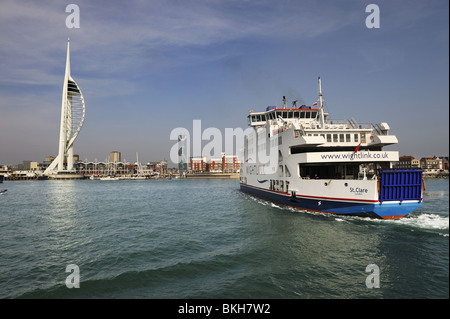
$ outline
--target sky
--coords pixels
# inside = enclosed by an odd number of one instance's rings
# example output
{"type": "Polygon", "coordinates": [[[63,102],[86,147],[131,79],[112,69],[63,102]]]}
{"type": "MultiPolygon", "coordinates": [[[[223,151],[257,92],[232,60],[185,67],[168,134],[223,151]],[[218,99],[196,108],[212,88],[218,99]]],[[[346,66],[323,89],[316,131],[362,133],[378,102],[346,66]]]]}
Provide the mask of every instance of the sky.
{"type": "Polygon", "coordinates": [[[449,2],[445,0],[401,0],[393,1],[319,0],[157,0],[120,2],[72,0],[67,3],[55,0],[32,1],[18,0],[0,0],[0,164],[18,164],[25,160],[42,162],[49,155],[57,156],[62,89],[65,66],[67,39],[70,38],[71,74],[83,92],[86,104],[86,120],[73,146],[82,161],[105,160],[111,151],[121,151],[123,160],[134,162],[138,153],[140,162],[169,160],[170,150],[177,141],[170,140],[171,130],[181,127],[193,131],[193,120],[201,120],[202,128],[215,127],[224,132],[225,128],[246,128],[248,110],[263,111],[269,105],[282,106],[282,97],[311,106],[317,99],[317,77],[321,77],[326,110],[332,119],[354,119],[359,123],[388,123],[400,143],[386,149],[399,151],[400,155],[427,156],[449,156],[449,2]],[[380,28],[366,27],[366,7],[371,3],[378,4],[380,28]],[[65,21],[73,12],[65,12],[71,2],[79,6],[79,28],[68,28],[65,21]]]}

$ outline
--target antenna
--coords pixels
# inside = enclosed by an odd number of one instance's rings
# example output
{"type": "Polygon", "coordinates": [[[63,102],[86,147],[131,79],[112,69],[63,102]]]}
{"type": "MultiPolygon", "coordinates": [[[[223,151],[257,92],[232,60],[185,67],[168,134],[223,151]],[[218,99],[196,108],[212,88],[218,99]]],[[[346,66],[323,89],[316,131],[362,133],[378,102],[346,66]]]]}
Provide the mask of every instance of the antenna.
{"type": "Polygon", "coordinates": [[[319,106],[320,118],[321,128],[324,128],[325,120],[324,122],[324,117],[323,100],[323,96],[321,86],[321,78],[319,77],[318,76],[319,93],[318,91],[319,99],[319,106]]]}

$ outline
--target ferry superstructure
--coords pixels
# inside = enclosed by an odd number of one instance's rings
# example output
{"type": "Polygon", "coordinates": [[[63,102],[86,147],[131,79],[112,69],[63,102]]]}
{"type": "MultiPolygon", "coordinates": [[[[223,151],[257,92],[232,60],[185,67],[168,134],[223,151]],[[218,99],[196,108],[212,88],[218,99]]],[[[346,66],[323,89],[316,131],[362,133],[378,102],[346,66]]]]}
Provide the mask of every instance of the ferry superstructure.
{"type": "Polygon", "coordinates": [[[243,159],[240,172],[240,190],[283,204],[304,210],[335,214],[363,216],[387,219],[394,219],[404,217],[422,205],[424,184],[422,170],[393,170],[393,163],[399,160],[398,151],[386,151],[383,147],[399,143],[396,136],[389,134],[390,128],[387,123],[373,124],[358,124],[354,119],[346,120],[330,120],[324,109],[324,104],[320,78],[318,78],[318,101],[312,106],[297,107],[295,101],[290,109],[283,96],[283,108],[269,107],[263,112],[250,112],[248,116],[249,126],[253,128],[252,133],[245,139],[243,159]]]}

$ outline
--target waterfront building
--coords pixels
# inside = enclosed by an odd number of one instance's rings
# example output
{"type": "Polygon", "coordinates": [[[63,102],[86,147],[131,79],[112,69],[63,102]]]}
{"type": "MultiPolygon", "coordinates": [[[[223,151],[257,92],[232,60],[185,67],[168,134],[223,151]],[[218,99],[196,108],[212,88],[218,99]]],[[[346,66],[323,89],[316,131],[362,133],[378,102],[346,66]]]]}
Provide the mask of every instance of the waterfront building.
{"type": "Polygon", "coordinates": [[[110,162],[117,163],[117,162],[121,162],[121,152],[117,151],[114,151],[110,152],[110,162]]]}
{"type": "Polygon", "coordinates": [[[210,159],[208,167],[208,170],[211,172],[222,172],[223,166],[223,157],[219,158],[214,158],[210,159]]]}
{"type": "Polygon", "coordinates": [[[396,164],[396,168],[401,169],[409,169],[414,168],[419,169],[420,167],[420,161],[412,156],[408,155],[406,157],[406,155],[400,157],[398,163],[396,164]]]}
{"type": "Polygon", "coordinates": [[[190,164],[190,168],[191,172],[197,173],[201,172],[220,173],[218,172],[225,173],[234,173],[239,172],[240,164],[237,155],[226,155],[222,151],[221,157],[217,158],[212,158],[207,160],[206,156],[200,157],[191,157],[190,164]]]}
{"type": "Polygon", "coordinates": [[[422,169],[427,170],[435,170],[440,168],[439,166],[440,160],[435,156],[431,157],[422,157],[420,161],[420,165],[422,169]]]}
{"type": "Polygon", "coordinates": [[[193,172],[202,172],[207,171],[207,164],[206,157],[191,157],[190,164],[190,170],[193,172]]]}
{"type": "Polygon", "coordinates": [[[449,159],[447,155],[447,157],[441,156],[439,158],[441,162],[441,167],[439,168],[445,171],[448,171],[449,169],[449,159]]]}
{"type": "Polygon", "coordinates": [[[17,170],[22,170],[20,171],[26,170],[30,170],[31,162],[32,161],[25,161],[25,159],[22,163],[17,165],[17,170]]]}
{"type": "Polygon", "coordinates": [[[239,172],[240,166],[240,164],[237,156],[235,155],[225,155],[223,152],[222,157],[222,164],[223,172],[226,173],[234,173],[239,172]]]}
{"type": "Polygon", "coordinates": [[[5,165],[1,166],[0,167],[0,174],[4,175],[7,174],[11,173],[11,168],[9,166],[5,165]]]}

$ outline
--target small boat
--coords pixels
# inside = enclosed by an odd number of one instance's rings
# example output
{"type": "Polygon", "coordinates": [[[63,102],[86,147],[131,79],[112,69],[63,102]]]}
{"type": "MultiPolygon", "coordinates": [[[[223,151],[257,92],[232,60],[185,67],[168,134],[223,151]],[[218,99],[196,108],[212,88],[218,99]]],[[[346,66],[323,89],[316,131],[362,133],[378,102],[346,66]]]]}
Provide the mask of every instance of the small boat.
{"type": "Polygon", "coordinates": [[[0,194],[2,194],[6,193],[7,189],[2,189],[4,190],[0,190],[0,194]]]}
{"type": "Polygon", "coordinates": [[[106,176],[108,177],[104,177],[100,178],[100,180],[105,181],[111,181],[120,180],[118,179],[120,178],[116,177],[106,176]]]}

